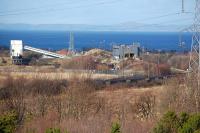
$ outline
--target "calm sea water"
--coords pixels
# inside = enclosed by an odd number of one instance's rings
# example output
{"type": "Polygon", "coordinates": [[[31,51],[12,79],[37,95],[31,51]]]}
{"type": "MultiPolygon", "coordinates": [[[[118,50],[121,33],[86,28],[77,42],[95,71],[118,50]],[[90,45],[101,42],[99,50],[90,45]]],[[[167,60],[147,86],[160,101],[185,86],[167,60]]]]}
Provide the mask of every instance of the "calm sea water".
{"type": "MultiPolygon", "coordinates": [[[[84,48],[97,48],[110,49],[113,43],[114,44],[131,44],[134,42],[138,42],[142,46],[143,46],[148,49],[163,50],[175,50],[179,51],[184,49],[179,46],[179,37],[180,33],[174,32],[74,32],[75,46],[76,49],[80,50],[84,48]]],[[[0,31],[0,45],[2,45],[9,46],[10,42],[10,40],[14,40],[16,39],[23,40],[24,44],[38,48],[57,50],[61,49],[68,48],[69,44],[69,32],[59,31],[0,31]]],[[[186,33],[182,35],[183,40],[186,44],[184,50],[188,50],[190,49],[191,39],[191,34],[187,33],[186,33]]]]}

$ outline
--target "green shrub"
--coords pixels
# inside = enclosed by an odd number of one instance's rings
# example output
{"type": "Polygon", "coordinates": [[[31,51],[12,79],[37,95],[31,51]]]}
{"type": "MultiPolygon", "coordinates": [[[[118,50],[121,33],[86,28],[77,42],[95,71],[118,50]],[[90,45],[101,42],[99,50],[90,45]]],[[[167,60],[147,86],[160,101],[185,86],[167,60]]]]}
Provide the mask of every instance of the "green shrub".
{"type": "Polygon", "coordinates": [[[182,133],[190,133],[199,132],[200,130],[200,114],[193,114],[195,115],[191,115],[188,120],[184,123],[182,128],[179,128],[179,132],[182,133]]]}
{"type": "Polygon", "coordinates": [[[0,133],[13,133],[16,128],[17,121],[17,117],[16,113],[12,112],[10,112],[3,115],[0,115],[0,133]]]}
{"type": "Polygon", "coordinates": [[[167,112],[160,121],[153,130],[154,133],[171,133],[176,132],[179,126],[179,119],[177,115],[176,116],[175,112],[167,112]]]}
{"type": "Polygon", "coordinates": [[[190,114],[185,113],[181,113],[180,115],[179,122],[181,129],[183,127],[184,123],[186,123],[188,120],[190,116],[188,115],[190,114]]]}
{"type": "MultiPolygon", "coordinates": [[[[51,128],[47,129],[45,133],[62,133],[60,129],[58,128],[51,128]]],[[[69,133],[67,131],[63,133],[69,133]]]]}
{"type": "Polygon", "coordinates": [[[58,128],[51,128],[47,129],[45,133],[61,133],[60,129],[58,128]]]}
{"type": "Polygon", "coordinates": [[[120,128],[121,128],[119,123],[114,123],[112,124],[111,133],[121,133],[120,128]]]}
{"type": "Polygon", "coordinates": [[[181,113],[178,117],[175,112],[167,112],[157,124],[155,128],[154,126],[153,133],[200,133],[200,114],[198,114],[190,115],[186,113],[181,113]]]}

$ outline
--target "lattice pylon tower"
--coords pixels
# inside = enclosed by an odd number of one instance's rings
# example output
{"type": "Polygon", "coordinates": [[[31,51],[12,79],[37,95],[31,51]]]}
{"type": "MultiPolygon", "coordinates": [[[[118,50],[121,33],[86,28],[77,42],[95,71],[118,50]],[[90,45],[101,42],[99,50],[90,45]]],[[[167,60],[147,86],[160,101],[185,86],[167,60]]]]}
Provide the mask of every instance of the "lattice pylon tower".
{"type": "Polygon", "coordinates": [[[195,13],[194,23],[191,27],[192,35],[192,41],[191,48],[190,57],[189,70],[191,73],[198,74],[198,78],[200,75],[200,0],[196,0],[195,13]]]}
{"type": "Polygon", "coordinates": [[[195,14],[194,23],[190,28],[190,29],[192,33],[192,40],[190,56],[189,71],[188,75],[189,77],[189,83],[188,81],[187,85],[190,89],[195,99],[196,112],[199,112],[200,110],[200,0],[196,0],[195,10],[195,14]]]}
{"type": "Polygon", "coordinates": [[[74,51],[74,37],[72,32],[70,32],[69,47],[69,51],[74,51]]]}

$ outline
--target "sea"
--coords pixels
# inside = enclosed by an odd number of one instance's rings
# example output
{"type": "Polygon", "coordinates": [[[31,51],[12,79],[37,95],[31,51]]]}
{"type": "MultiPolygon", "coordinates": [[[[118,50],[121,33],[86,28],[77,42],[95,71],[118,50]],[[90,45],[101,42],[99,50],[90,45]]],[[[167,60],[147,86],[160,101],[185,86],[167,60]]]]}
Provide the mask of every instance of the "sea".
{"type": "MultiPolygon", "coordinates": [[[[142,47],[146,49],[152,50],[156,50],[171,51],[171,50],[178,51],[186,51],[190,50],[192,37],[191,33],[168,32],[113,32],[109,31],[109,32],[102,31],[96,32],[98,31],[73,31],[74,41],[74,46],[76,50],[81,50],[93,48],[99,48],[104,49],[111,50],[112,45],[129,44],[138,43],[142,47]],[[183,43],[185,45],[179,45],[183,43]]],[[[70,32],[66,31],[14,31],[10,30],[8,31],[0,31],[0,46],[5,46],[9,47],[10,43],[10,40],[22,40],[23,44],[34,47],[39,48],[53,50],[68,49],[69,45],[70,32]]]]}

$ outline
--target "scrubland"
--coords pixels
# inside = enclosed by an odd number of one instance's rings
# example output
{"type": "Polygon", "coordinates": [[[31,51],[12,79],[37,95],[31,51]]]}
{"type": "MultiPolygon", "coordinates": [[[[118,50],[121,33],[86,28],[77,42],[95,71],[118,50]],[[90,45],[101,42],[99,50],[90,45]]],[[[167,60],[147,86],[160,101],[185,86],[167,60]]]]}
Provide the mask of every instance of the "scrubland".
{"type": "MultiPolygon", "coordinates": [[[[108,60],[101,61],[93,56],[87,54],[83,57],[77,57],[67,61],[56,60],[52,61],[57,65],[50,66],[38,65],[37,62],[31,62],[36,65],[26,66],[13,66],[5,65],[1,66],[0,79],[0,132],[11,133],[59,133],[63,132],[72,133],[159,133],[196,133],[200,128],[200,115],[198,114],[200,110],[200,93],[198,81],[198,76],[194,73],[188,74],[184,74],[170,78],[158,83],[154,82],[143,81],[126,84],[120,84],[106,85],[99,81],[99,79],[106,79],[116,77],[112,74],[97,74],[92,72],[93,69],[106,70],[111,69],[105,65],[108,60]],[[75,68],[72,72],[71,68],[75,68]]],[[[123,62],[118,62],[119,67],[123,67],[135,71],[141,71],[145,74],[156,75],[168,74],[171,67],[185,70],[188,66],[184,63],[188,61],[188,55],[174,55],[166,54],[160,55],[154,54],[152,55],[145,55],[142,60],[130,60],[128,59],[123,62]]]]}
{"type": "Polygon", "coordinates": [[[195,84],[191,84],[190,88],[184,84],[192,79],[181,77],[164,81],[161,85],[144,85],[145,83],[138,85],[130,85],[120,84],[107,86],[98,82],[89,75],[87,76],[77,76],[76,74],[69,79],[51,78],[47,76],[39,77],[32,77],[20,76],[14,77],[9,74],[8,75],[2,74],[0,90],[0,114],[6,114],[9,112],[15,112],[17,115],[16,119],[17,119],[15,127],[13,131],[18,133],[44,133],[49,128],[58,128],[62,131],[67,131],[71,133],[88,133],[92,132],[99,133],[107,133],[111,132],[112,123],[119,122],[121,126],[120,128],[121,132],[132,133],[144,133],[153,131],[153,128],[164,113],[170,110],[178,112],[183,112],[194,113],[199,111],[199,104],[200,100],[198,96],[198,92],[195,87],[195,84]]]}

